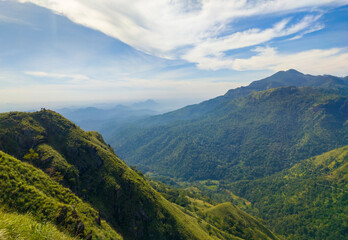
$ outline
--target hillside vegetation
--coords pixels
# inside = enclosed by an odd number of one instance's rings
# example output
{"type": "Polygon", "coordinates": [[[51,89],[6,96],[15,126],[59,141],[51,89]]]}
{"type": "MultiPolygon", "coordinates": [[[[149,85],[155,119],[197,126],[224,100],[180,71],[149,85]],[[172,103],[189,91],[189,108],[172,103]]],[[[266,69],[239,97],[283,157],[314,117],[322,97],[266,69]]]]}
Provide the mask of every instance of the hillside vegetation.
{"type": "MultiPolygon", "coordinates": [[[[0,202],[8,210],[25,214],[30,213],[40,223],[48,221],[56,225],[58,229],[68,231],[70,235],[86,238],[92,235],[94,239],[208,239],[237,239],[238,237],[215,227],[213,232],[208,223],[197,215],[190,212],[165,199],[162,195],[153,189],[143,176],[130,168],[114,154],[112,148],[105,143],[101,135],[96,132],[85,132],[74,124],[53,111],[43,109],[39,112],[29,113],[15,112],[0,114],[0,149],[8,154],[1,152],[0,179],[1,190],[0,197],[0,202]]],[[[245,231],[252,226],[245,225],[240,231],[245,231]]],[[[270,233],[271,239],[275,239],[274,235],[270,233]]]]}
{"type": "Polygon", "coordinates": [[[174,188],[168,185],[149,179],[150,184],[170,201],[174,202],[179,205],[180,205],[183,211],[195,217],[202,223],[206,225],[206,228],[210,234],[216,236],[220,239],[278,239],[278,237],[265,227],[260,220],[253,217],[230,202],[220,204],[202,195],[194,189],[190,189],[174,188]]]}
{"type": "Polygon", "coordinates": [[[58,114],[48,110],[32,113],[21,113],[17,112],[0,114],[0,149],[18,158],[31,163],[44,171],[54,179],[70,189],[97,208],[108,222],[127,239],[170,239],[174,238],[193,239],[210,239],[209,235],[199,226],[196,219],[191,218],[183,213],[173,205],[168,202],[151,188],[137,173],[132,170],[117,157],[109,146],[105,144],[100,134],[93,132],[85,133],[78,127],[58,114]]]}
{"type": "Polygon", "coordinates": [[[230,185],[230,189],[238,195],[242,196],[252,202],[255,209],[254,213],[265,220],[268,226],[270,226],[278,233],[286,236],[290,239],[346,239],[348,232],[348,146],[346,146],[303,161],[289,169],[268,177],[259,179],[252,181],[243,181],[230,185]]]}
{"type": "Polygon", "coordinates": [[[228,101],[219,105],[209,112],[197,119],[189,120],[183,120],[163,125],[140,128],[134,125],[124,129],[112,144],[116,150],[128,163],[136,165],[140,170],[187,180],[223,179],[233,181],[244,179],[254,179],[273,174],[289,167],[301,160],[344,145],[348,144],[348,97],[334,90],[330,90],[304,87],[283,87],[254,93],[246,97],[228,101]]]}
{"type": "Polygon", "coordinates": [[[50,223],[45,223],[37,222],[32,216],[28,215],[23,215],[15,213],[10,213],[0,209],[0,240],[16,240],[20,239],[33,240],[72,240],[76,239],[58,230],[56,226],[50,223]]]}
{"type": "MultiPolygon", "coordinates": [[[[101,221],[98,212],[73,194],[70,190],[63,187],[41,171],[26,163],[20,161],[0,151],[0,205],[7,209],[21,213],[30,213],[35,220],[39,222],[50,222],[55,224],[60,231],[67,232],[72,236],[77,236],[85,238],[91,238],[92,236],[96,239],[122,239],[105,221],[101,221]]],[[[12,219],[18,222],[14,216],[5,214],[9,220],[3,222],[3,228],[13,231],[9,222],[12,219]]],[[[41,224],[40,228],[46,228],[45,232],[49,232],[50,225],[41,224]]],[[[27,224],[29,219],[23,216],[19,219],[24,219],[27,224]]],[[[22,230],[18,234],[25,234],[21,225],[22,230]]],[[[52,234],[56,231],[53,227],[52,234]]],[[[39,234],[34,231],[32,234],[39,234]]]]}

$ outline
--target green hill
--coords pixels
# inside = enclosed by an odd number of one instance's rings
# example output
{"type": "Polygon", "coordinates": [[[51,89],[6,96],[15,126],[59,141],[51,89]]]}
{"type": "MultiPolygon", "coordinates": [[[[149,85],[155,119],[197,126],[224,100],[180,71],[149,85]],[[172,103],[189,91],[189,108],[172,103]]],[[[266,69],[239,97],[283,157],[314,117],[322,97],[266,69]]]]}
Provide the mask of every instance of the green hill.
{"type": "Polygon", "coordinates": [[[0,114],[0,149],[41,169],[58,182],[69,188],[100,211],[102,216],[126,239],[210,239],[209,235],[198,225],[197,220],[190,217],[181,212],[177,207],[171,204],[149,186],[142,177],[132,170],[117,157],[98,133],[92,132],[86,133],[60,115],[48,110],[32,113],[24,113],[16,112],[0,114]]]}
{"type": "Polygon", "coordinates": [[[244,239],[279,239],[265,227],[257,220],[237,207],[231,203],[227,202],[214,206],[205,209],[201,214],[202,218],[212,225],[232,235],[240,237],[244,239]]]}
{"type": "Polygon", "coordinates": [[[222,103],[209,112],[196,119],[175,121],[171,123],[156,126],[140,127],[134,125],[124,129],[112,143],[115,149],[129,164],[136,165],[140,170],[188,180],[224,179],[231,181],[236,181],[242,179],[254,179],[273,174],[289,167],[301,160],[344,145],[348,144],[348,99],[347,94],[342,95],[340,91],[329,89],[323,89],[308,87],[283,87],[254,93],[242,98],[239,98],[222,103]]]}
{"type": "Polygon", "coordinates": [[[260,220],[253,217],[230,202],[220,203],[213,201],[205,196],[200,194],[198,189],[192,188],[188,188],[184,189],[180,188],[174,188],[168,185],[149,179],[150,184],[170,201],[180,205],[183,211],[193,216],[206,226],[206,228],[210,234],[222,239],[278,239],[278,237],[265,227],[260,220]]]}
{"type": "Polygon", "coordinates": [[[303,161],[289,169],[268,177],[250,181],[243,181],[230,185],[230,189],[235,193],[251,201],[257,210],[253,213],[264,219],[268,225],[278,233],[286,236],[290,239],[346,239],[348,232],[348,146],[346,146],[303,161]]]}
{"type": "MultiPolygon", "coordinates": [[[[86,238],[92,234],[94,239],[214,239],[237,239],[234,235],[228,234],[216,227],[211,231],[210,225],[197,215],[191,213],[168,201],[159,193],[153,189],[143,176],[130,168],[114,154],[112,148],[105,143],[101,135],[96,132],[85,132],[75,125],[55,112],[44,109],[38,112],[30,113],[13,112],[0,114],[0,149],[6,153],[1,152],[0,169],[0,203],[7,210],[25,214],[29,213],[39,224],[52,223],[62,232],[68,231],[71,236],[78,236],[86,238]]],[[[243,226],[243,230],[252,226],[243,226]]]]}

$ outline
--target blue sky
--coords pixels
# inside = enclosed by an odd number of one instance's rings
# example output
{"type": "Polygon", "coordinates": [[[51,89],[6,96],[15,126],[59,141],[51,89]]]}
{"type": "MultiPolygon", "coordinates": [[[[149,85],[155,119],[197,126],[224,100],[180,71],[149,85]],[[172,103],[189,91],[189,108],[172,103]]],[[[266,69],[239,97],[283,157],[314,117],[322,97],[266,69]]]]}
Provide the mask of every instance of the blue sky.
{"type": "Polygon", "coordinates": [[[252,81],[268,76],[277,71],[293,68],[308,74],[330,74],[340,76],[348,76],[348,1],[340,0],[305,0],[301,1],[279,0],[213,0],[151,0],[147,1],[135,0],[0,0],[0,110],[19,110],[38,107],[54,107],[78,105],[90,105],[96,103],[138,101],[151,98],[160,101],[169,100],[187,104],[214,97],[225,93],[228,89],[246,85],[252,81]]]}

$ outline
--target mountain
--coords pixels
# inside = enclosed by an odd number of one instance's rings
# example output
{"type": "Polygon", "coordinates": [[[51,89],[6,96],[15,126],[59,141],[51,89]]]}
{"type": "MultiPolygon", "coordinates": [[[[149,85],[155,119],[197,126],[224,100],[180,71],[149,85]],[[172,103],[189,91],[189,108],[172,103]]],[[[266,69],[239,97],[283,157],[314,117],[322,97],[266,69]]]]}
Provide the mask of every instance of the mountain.
{"type": "MultiPolygon", "coordinates": [[[[348,76],[343,78],[329,75],[325,75],[315,76],[301,73],[293,69],[286,71],[280,71],[269,77],[253,82],[247,86],[229,90],[226,94],[203,102],[198,104],[187,106],[178,110],[144,119],[133,124],[134,125],[145,127],[163,125],[177,121],[184,120],[189,120],[199,118],[203,115],[213,110],[221,104],[225,103],[238,98],[244,97],[252,93],[269,89],[289,86],[304,87],[312,87],[330,89],[334,89],[343,94],[348,91],[348,76]]],[[[112,136],[106,139],[109,141],[112,140],[112,136]]],[[[102,128],[100,133],[104,134],[102,128]]],[[[113,133],[117,135],[117,132],[113,133]]]]}
{"type": "MultiPolygon", "coordinates": [[[[130,168],[114,154],[113,150],[104,141],[101,135],[96,132],[85,132],[74,124],[53,111],[42,109],[41,111],[31,113],[13,112],[0,114],[0,151],[0,184],[1,188],[0,197],[0,208],[13,212],[14,216],[5,214],[5,219],[20,218],[23,213],[25,218],[32,218],[41,225],[47,224],[54,224],[58,230],[78,238],[93,239],[231,239],[242,239],[216,227],[211,231],[211,225],[198,216],[167,200],[159,193],[153,189],[143,176],[130,168]]],[[[264,232],[265,239],[278,239],[274,235],[260,224],[258,231],[264,232]]],[[[246,229],[253,226],[242,225],[240,232],[251,231],[246,229]]],[[[8,234],[7,230],[1,234],[8,234]]]]}
{"type": "Polygon", "coordinates": [[[238,98],[223,102],[204,114],[200,112],[202,105],[197,105],[195,110],[201,113],[200,117],[191,118],[184,114],[185,109],[147,119],[147,123],[153,120],[156,124],[163,120],[162,124],[151,125],[133,124],[119,132],[117,139],[109,139],[110,143],[122,158],[126,160],[128,164],[136,165],[140,170],[152,172],[162,175],[190,180],[222,179],[233,181],[244,179],[253,179],[273,174],[291,166],[301,160],[344,145],[348,144],[348,96],[337,90],[308,87],[281,87],[273,89],[252,93],[246,97],[238,98]],[[174,115],[176,119],[188,118],[184,120],[166,121],[174,115]]]}
{"type": "MultiPolygon", "coordinates": [[[[222,96],[168,113],[147,118],[119,129],[114,137],[106,139],[127,163],[134,165],[149,176],[192,189],[196,192],[207,194],[214,200],[230,200],[250,213],[265,220],[264,224],[287,239],[345,239],[347,235],[347,180],[348,110],[348,77],[342,78],[327,75],[321,76],[305,75],[294,70],[284,72],[279,72],[265,79],[251,83],[249,86],[231,90],[222,96]]],[[[211,229],[223,229],[225,234],[231,231],[234,235],[246,238],[248,234],[256,234],[245,230],[236,232],[236,218],[230,215],[235,205],[230,207],[228,203],[217,204],[190,196],[188,200],[184,198],[185,194],[157,188],[167,199],[176,199],[176,203],[191,211],[211,225],[211,229]],[[234,224],[228,224],[230,219],[235,219],[234,224]]]]}
{"type": "Polygon", "coordinates": [[[225,94],[224,98],[234,98],[243,97],[253,92],[261,91],[274,88],[290,86],[305,87],[329,88],[332,89],[343,90],[343,91],[348,89],[348,77],[343,78],[334,76],[328,75],[315,76],[301,73],[293,69],[286,71],[282,71],[278,72],[271,76],[261,80],[252,82],[249,86],[230,90],[225,94]]]}
{"type": "Polygon", "coordinates": [[[252,181],[240,181],[229,186],[230,189],[237,194],[246,198],[251,202],[257,210],[253,213],[265,220],[268,226],[271,226],[278,233],[286,236],[290,239],[346,239],[348,228],[348,146],[343,147],[302,161],[290,168],[274,175],[252,181]]]}
{"type": "Polygon", "coordinates": [[[134,104],[131,106],[118,105],[110,109],[103,109],[94,107],[78,108],[74,109],[66,108],[56,110],[61,114],[67,118],[72,121],[85,130],[91,130],[98,131],[104,128],[106,133],[127,123],[153,115],[158,114],[156,110],[156,102],[150,100],[134,104]]]}
{"type": "Polygon", "coordinates": [[[132,104],[131,107],[134,109],[146,109],[159,110],[160,108],[160,104],[155,101],[151,99],[148,99],[148,100],[141,102],[137,102],[132,104]]]}

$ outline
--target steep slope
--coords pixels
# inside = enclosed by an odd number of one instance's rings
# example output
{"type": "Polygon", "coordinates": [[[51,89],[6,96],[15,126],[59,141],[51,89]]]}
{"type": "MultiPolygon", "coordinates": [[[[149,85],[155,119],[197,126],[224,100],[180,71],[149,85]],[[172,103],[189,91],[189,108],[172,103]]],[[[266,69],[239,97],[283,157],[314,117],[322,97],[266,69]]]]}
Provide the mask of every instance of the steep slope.
{"type": "MultiPolygon", "coordinates": [[[[39,222],[49,222],[53,223],[63,232],[67,232],[72,236],[77,236],[88,239],[92,237],[95,239],[121,239],[121,236],[114,231],[105,221],[101,221],[98,212],[73,194],[70,190],[63,187],[41,171],[26,163],[20,161],[0,151],[0,204],[7,209],[22,213],[30,212],[33,218],[39,222]]],[[[5,221],[0,224],[0,228],[11,230],[11,224],[5,221]]],[[[22,236],[28,239],[31,234],[35,234],[35,232],[30,233],[29,228],[28,231],[21,234],[28,234],[28,236],[22,236]]],[[[11,216],[7,215],[7,218],[17,219],[13,215],[11,216]]],[[[52,233],[57,230],[51,227],[52,233]]],[[[25,229],[17,229],[21,232],[25,229]]],[[[45,230],[48,235],[49,229],[45,230]]],[[[19,217],[24,219],[26,217],[19,217]]]]}
{"type": "Polygon", "coordinates": [[[35,240],[72,240],[76,239],[67,234],[60,231],[53,224],[49,223],[44,223],[38,222],[32,217],[28,215],[24,215],[13,213],[9,213],[4,211],[0,209],[0,240],[14,240],[18,239],[35,240]]]}
{"type": "Polygon", "coordinates": [[[272,233],[257,220],[246,213],[242,211],[231,203],[227,202],[228,203],[224,203],[204,209],[201,214],[204,219],[212,225],[230,234],[235,235],[244,239],[279,239],[272,234],[272,233]]]}
{"type": "MultiPolygon", "coordinates": [[[[200,225],[196,219],[183,213],[180,209],[166,200],[158,193],[138,174],[132,170],[115,155],[112,150],[103,140],[100,134],[93,132],[86,133],[74,124],[54,112],[43,109],[42,111],[33,113],[24,113],[16,112],[0,114],[0,149],[45,171],[51,178],[69,188],[100,211],[102,216],[126,239],[211,239],[205,227],[200,225]]],[[[17,186],[15,192],[21,195],[22,189],[17,186]]],[[[24,203],[23,212],[26,206],[31,206],[24,203]]],[[[14,208],[22,206],[20,201],[19,206],[15,205],[14,208]]],[[[6,180],[1,183],[6,184],[6,180]]]]}
{"type": "Polygon", "coordinates": [[[151,127],[138,128],[135,126],[125,129],[120,133],[119,138],[112,143],[117,152],[129,163],[135,165],[143,171],[149,171],[168,176],[183,178],[187,180],[212,179],[226,179],[233,181],[263,177],[285,169],[302,159],[307,158],[344,145],[348,144],[348,95],[340,95],[340,91],[305,87],[283,87],[255,93],[243,98],[239,98],[222,103],[209,112],[196,119],[177,121],[169,124],[151,127]]]}
{"type": "Polygon", "coordinates": [[[256,214],[265,220],[268,226],[270,226],[278,233],[293,239],[346,239],[348,230],[348,146],[346,146],[303,161],[289,169],[268,177],[252,181],[242,181],[231,185],[230,187],[235,193],[244,197],[251,201],[257,210],[256,214]]]}

